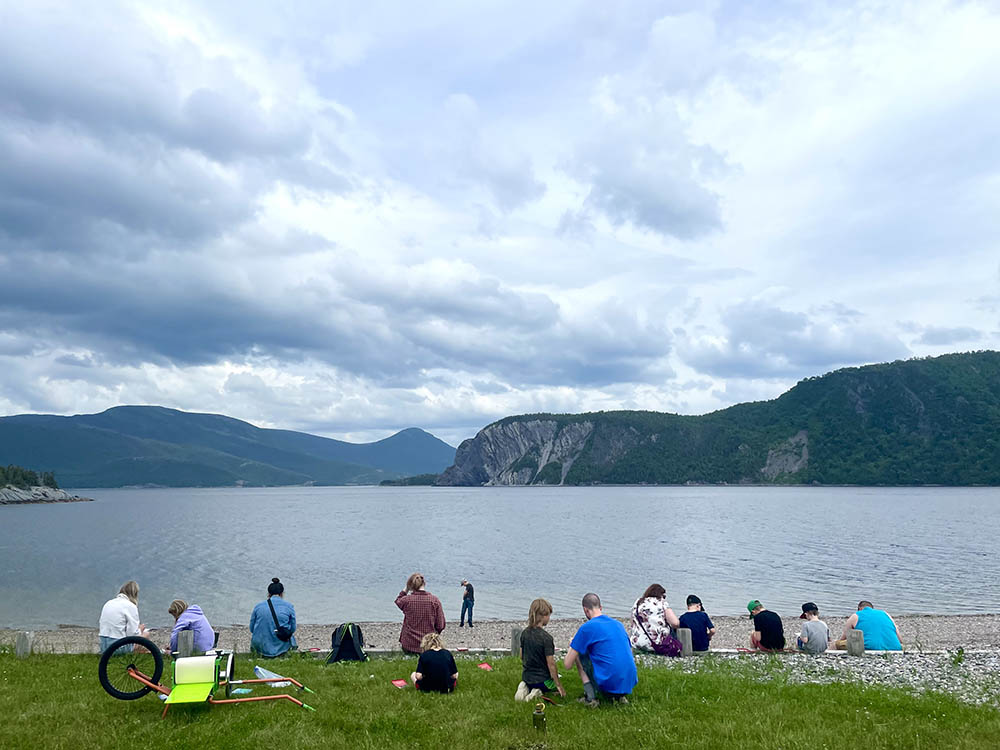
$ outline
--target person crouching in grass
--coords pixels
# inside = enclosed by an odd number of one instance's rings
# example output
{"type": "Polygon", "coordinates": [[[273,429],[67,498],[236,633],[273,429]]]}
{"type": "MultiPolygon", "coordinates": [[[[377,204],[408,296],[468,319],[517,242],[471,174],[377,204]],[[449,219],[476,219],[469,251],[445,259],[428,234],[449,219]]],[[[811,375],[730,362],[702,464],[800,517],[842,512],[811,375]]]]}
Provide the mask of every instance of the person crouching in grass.
{"type": "Polygon", "coordinates": [[[552,636],[543,629],[549,622],[553,609],[547,600],[539,598],[530,603],[527,628],[520,633],[520,651],[523,665],[522,679],[515,694],[515,700],[524,701],[533,701],[545,693],[557,690],[561,697],[565,697],[565,691],[560,681],[554,657],[554,642],[552,636]]]}
{"type": "Polygon", "coordinates": [[[416,671],[411,674],[411,680],[417,689],[424,692],[431,692],[450,693],[456,688],[458,676],[457,666],[451,652],[445,648],[442,637],[438,633],[432,632],[423,636],[421,643],[422,652],[419,658],[416,671]]]}

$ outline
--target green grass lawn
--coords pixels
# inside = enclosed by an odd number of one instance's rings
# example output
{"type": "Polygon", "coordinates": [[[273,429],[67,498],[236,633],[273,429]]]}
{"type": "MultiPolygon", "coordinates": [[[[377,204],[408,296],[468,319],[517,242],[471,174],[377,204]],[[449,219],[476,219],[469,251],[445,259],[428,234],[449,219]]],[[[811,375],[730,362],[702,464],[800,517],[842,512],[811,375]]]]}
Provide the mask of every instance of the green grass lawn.
{"type": "MultiPolygon", "coordinates": [[[[773,678],[759,681],[768,671],[765,656],[727,664],[707,658],[697,674],[662,668],[640,668],[639,683],[630,705],[588,709],[572,701],[582,691],[575,675],[565,678],[570,700],[565,707],[548,707],[546,734],[533,730],[530,705],[512,701],[520,675],[520,662],[512,658],[491,659],[492,673],[475,668],[478,660],[459,659],[460,686],[453,696],[425,695],[391,686],[390,679],[408,678],[416,660],[399,658],[327,666],[313,659],[294,657],[262,665],[296,678],[317,692],[304,698],[317,709],[313,714],[284,701],[230,706],[177,706],[161,721],[162,703],[152,695],[128,702],[113,699],[102,690],[97,679],[97,656],[37,655],[22,661],[0,652],[0,748],[164,748],[257,748],[263,750],[295,750],[302,748],[494,748],[500,749],[681,747],[720,750],[724,748],[875,748],[997,748],[1000,744],[1000,712],[993,708],[968,706],[943,696],[913,696],[902,691],[853,685],[788,685],[776,669],[773,678]]],[[[244,655],[237,659],[236,677],[250,678],[254,662],[244,655]]],[[[169,683],[169,662],[162,682],[169,683]]]]}

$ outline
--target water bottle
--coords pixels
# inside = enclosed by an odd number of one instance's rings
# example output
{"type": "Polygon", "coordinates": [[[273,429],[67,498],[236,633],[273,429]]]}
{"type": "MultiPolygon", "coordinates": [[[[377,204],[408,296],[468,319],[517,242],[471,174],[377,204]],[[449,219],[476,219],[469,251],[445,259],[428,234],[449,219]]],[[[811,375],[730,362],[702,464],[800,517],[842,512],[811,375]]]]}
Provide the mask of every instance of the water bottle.
{"type": "Polygon", "coordinates": [[[255,676],[260,679],[275,680],[275,681],[267,683],[269,687],[275,688],[286,687],[292,684],[281,676],[259,666],[254,666],[254,672],[255,676]]]}
{"type": "Polygon", "coordinates": [[[545,704],[539,701],[535,706],[532,716],[533,725],[536,730],[544,733],[546,729],[545,704]]]}

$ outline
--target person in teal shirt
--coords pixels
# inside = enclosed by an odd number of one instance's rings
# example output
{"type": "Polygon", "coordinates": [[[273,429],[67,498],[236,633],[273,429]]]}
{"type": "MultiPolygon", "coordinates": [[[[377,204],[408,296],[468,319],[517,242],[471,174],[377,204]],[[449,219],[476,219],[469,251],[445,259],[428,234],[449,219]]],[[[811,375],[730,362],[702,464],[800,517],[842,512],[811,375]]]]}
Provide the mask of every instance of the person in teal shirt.
{"type": "Polygon", "coordinates": [[[282,626],[292,633],[296,630],[296,620],[294,606],[283,599],[284,586],[278,578],[273,578],[268,587],[268,598],[255,606],[250,617],[251,643],[251,650],[264,657],[271,658],[283,655],[291,649],[298,648],[293,634],[286,640],[280,639],[276,632],[278,625],[282,626]]]}
{"type": "Polygon", "coordinates": [[[858,602],[857,612],[851,615],[848,619],[841,639],[846,642],[849,631],[855,629],[862,631],[864,636],[864,646],[866,650],[902,651],[901,639],[898,628],[892,618],[885,611],[875,609],[872,603],[866,600],[858,602]]]}

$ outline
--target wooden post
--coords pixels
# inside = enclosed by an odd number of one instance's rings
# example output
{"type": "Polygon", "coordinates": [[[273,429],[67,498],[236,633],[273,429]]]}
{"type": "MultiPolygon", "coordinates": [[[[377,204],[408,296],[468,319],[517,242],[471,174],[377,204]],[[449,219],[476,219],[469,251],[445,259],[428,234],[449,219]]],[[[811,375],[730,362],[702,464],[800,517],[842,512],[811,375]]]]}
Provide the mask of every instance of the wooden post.
{"type": "Polygon", "coordinates": [[[194,630],[183,630],[178,633],[177,644],[178,657],[186,657],[191,656],[194,650],[194,630]]]}
{"type": "Polygon", "coordinates": [[[863,630],[853,629],[847,633],[847,651],[849,655],[855,656],[859,656],[863,655],[865,651],[863,630]]]}
{"type": "Polygon", "coordinates": [[[15,651],[17,658],[23,659],[28,657],[32,651],[34,636],[34,632],[28,631],[23,631],[16,634],[15,651]]]}
{"type": "Polygon", "coordinates": [[[515,626],[511,628],[511,655],[516,657],[520,655],[520,636],[522,632],[522,628],[515,626]]]}
{"type": "Polygon", "coordinates": [[[677,638],[682,646],[681,656],[685,657],[694,655],[691,629],[686,628],[679,628],[676,630],[677,638]]]}

